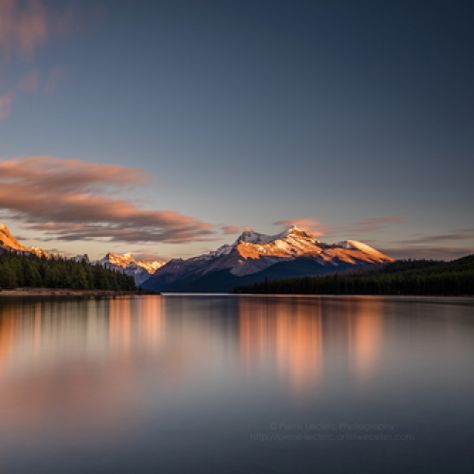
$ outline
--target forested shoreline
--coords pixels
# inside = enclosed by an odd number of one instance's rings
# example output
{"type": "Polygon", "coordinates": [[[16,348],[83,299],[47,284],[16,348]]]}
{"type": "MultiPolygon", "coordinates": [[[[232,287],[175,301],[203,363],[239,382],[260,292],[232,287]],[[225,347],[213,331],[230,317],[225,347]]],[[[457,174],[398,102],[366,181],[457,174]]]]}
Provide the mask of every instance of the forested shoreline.
{"type": "Polygon", "coordinates": [[[408,295],[442,295],[451,296],[474,295],[474,254],[449,262],[427,261],[423,260],[419,261],[414,260],[402,261],[389,264],[378,270],[371,273],[359,274],[336,274],[328,276],[318,276],[268,281],[242,287],[236,289],[235,293],[280,294],[339,294],[408,295]]]}
{"type": "Polygon", "coordinates": [[[40,257],[30,254],[23,254],[5,251],[0,254],[0,289],[31,288],[49,288],[83,290],[133,291],[137,290],[133,278],[121,273],[107,269],[97,264],[76,261],[59,257],[40,257]]]}

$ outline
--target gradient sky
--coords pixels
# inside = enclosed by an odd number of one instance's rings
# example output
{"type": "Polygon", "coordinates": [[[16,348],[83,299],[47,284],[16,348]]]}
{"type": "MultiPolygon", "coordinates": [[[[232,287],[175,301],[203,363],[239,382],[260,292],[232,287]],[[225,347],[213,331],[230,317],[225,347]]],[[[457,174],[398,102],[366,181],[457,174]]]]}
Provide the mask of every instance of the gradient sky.
{"type": "Polygon", "coordinates": [[[92,1],[0,0],[0,219],[28,243],[73,254],[87,252],[94,258],[110,250],[171,257],[196,255],[233,240],[244,227],[275,234],[293,220],[322,234],[320,239],[332,242],[348,238],[367,242],[396,257],[452,258],[474,251],[474,4],[471,0],[421,1],[288,1],[102,0],[92,1]]]}

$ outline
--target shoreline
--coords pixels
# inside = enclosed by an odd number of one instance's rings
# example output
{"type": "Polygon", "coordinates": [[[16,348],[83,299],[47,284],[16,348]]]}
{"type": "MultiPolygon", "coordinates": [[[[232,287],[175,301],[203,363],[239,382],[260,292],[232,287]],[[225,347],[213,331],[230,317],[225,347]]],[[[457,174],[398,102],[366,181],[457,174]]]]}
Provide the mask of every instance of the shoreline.
{"type": "Polygon", "coordinates": [[[184,296],[209,297],[222,296],[245,297],[300,298],[356,298],[360,299],[367,298],[379,298],[386,299],[390,298],[399,300],[450,299],[459,301],[463,299],[474,302],[474,295],[412,295],[408,294],[394,295],[388,294],[384,295],[380,294],[338,294],[270,293],[228,293],[196,292],[155,292],[147,290],[120,291],[114,290],[82,290],[62,288],[18,288],[14,289],[0,289],[0,297],[103,297],[160,295],[169,297],[176,296],[184,296]]]}
{"type": "Polygon", "coordinates": [[[53,296],[66,297],[70,296],[99,297],[127,296],[144,295],[159,295],[160,293],[137,291],[139,290],[129,291],[101,290],[82,290],[59,288],[18,288],[14,289],[8,289],[0,290],[0,297],[19,297],[30,296],[34,297],[49,296],[53,296]]]}

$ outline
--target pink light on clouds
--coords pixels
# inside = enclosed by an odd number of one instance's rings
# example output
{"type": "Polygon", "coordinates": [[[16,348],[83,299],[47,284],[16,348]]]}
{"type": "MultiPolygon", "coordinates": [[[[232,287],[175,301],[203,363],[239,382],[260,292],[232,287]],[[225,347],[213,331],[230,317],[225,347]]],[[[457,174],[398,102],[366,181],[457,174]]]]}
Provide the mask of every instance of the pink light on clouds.
{"type": "Polygon", "coordinates": [[[67,160],[44,156],[0,161],[0,207],[32,228],[43,232],[52,239],[65,240],[85,240],[104,239],[112,241],[133,242],[160,242],[178,243],[214,240],[216,234],[213,226],[196,218],[181,214],[173,210],[149,210],[140,208],[130,200],[110,196],[110,191],[115,194],[146,183],[147,178],[141,170],[114,165],[91,163],[78,160],[67,160]]]}
{"type": "Polygon", "coordinates": [[[302,218],[286,219],[277,221],[272,224],[279,226],[283,226],[287,227],[296,226],[302,229],[310,232],[316,237],[324,235],[325,229],[320,222],[312,218],[307,218],[302,218]]]}
{"type": "Polygon", "coordinates": [[[24,59],[31,59],[39,48],[45,45],[52,36],[63,34],[71,28],[72,14],[70,9],[65,9],[59,13],[50,11],[47,7],[45,2],[41,0],[0,0],[0,54],[5,59],[10,59],[16,55],[24,59]]]}

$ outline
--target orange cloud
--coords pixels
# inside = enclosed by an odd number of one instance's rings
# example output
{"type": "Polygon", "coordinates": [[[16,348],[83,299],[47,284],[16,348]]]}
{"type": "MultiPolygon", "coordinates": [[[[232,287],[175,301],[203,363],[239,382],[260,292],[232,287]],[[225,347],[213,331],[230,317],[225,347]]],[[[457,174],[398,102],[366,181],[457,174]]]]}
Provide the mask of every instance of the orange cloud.
{"type": "Polygon", "coordinates": [[[141,170],[114,165],[98,164],[75,160],[66,160],[42,156],[0,161],[0,207],[29,224],[31,228],[42,231],[53,239],[74,240],[106,239],[115,241],[134,242],[149,242],[158,241],[174,243],[208,240],[214,239],[215,233],[212,225],[171,210],[148,210],[139,208],[132,201],[109,197],[110,191],[119,192],[144,183],[147,179],[141,170]]]}
{"type": "Polygon", "coordinates": [[[9,59],[14,56],[18,55],[25,59],[31,59],[34,55],[37,49],[46,44],[51,36],[63,33],[69,28],[71,17],[70,10],[65,10],[59,13],[48,10],[45,4],[42,0],[0,0],[0,52],[5,59],[9,59]]]}
{"type": "Polygon", "coordinates": [[[241,232],[241,228],[239,226],[231,225],[225,225],[221,227],[223,233],[226,234],[236,234],[241,232]]]}
{"type": "Polygon", "coordinates": [[[312,218],[298,218],[294,219],[290,219],[280,220],[273,223],[273,225],[280,226],[290,227],[291,226],[296,226],[301,228],[312,233],[315,237],[320,236],[324,234],[324,230],[321,224],[316,220],[312,218]]]}

